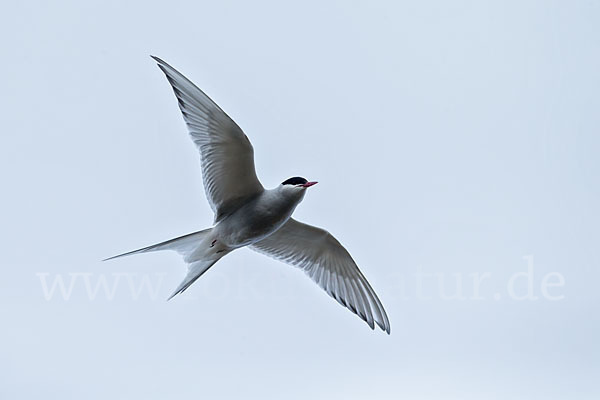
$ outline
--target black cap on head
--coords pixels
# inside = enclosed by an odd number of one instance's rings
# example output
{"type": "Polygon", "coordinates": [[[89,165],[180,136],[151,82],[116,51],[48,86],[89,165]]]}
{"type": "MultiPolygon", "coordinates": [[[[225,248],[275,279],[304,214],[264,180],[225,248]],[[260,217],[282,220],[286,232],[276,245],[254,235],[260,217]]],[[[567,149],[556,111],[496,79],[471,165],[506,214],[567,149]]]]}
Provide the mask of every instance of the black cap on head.
{"type": "Polygon", "coordinates": [[[282,185],[294,185],[305,184],[308,182],[305,178],[299,177],[292,177],[283,182],[282,181],[282,185]]]}

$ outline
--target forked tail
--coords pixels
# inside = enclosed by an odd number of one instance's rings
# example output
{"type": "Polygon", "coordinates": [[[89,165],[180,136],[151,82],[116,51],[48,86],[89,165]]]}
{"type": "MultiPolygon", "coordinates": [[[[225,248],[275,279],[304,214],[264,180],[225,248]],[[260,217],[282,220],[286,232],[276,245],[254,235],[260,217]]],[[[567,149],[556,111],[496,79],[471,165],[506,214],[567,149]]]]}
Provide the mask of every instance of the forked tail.
{"type": "Polygon", "coordinates": [[[102,261],[112,260],[116,258],[149,252],[167,250],[172,250],[181,255],[184,260],[188,265],[188,271],[184,279],[171,296],[166,300],[169,300],[178,294],[183,292],[223,256],[229,251],[217,254],[211,251],[210,240],[210,235],[212,228],[192,233],[163,242],[108,258],[102,261]],[[206,247],[206,251],[202,250],[206,247]]]}

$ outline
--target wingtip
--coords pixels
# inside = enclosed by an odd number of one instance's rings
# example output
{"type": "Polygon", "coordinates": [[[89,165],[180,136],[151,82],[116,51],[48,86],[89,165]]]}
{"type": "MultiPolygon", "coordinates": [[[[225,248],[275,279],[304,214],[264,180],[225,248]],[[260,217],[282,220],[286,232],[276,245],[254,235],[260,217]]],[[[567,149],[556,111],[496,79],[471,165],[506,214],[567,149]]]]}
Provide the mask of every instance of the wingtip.
{"type": "Polygon", "coordinates": [[[159,57],[154,55],[150,55],[150,56],[158,65],[161,69],[166,66],[166,67],[170,67],[171,66],[159,57]]]}
{"type": "Polygon", "coordinates": [[[391,325],[390,327],[389,323],[377,321],[376,322],[380,329],[389,335],[390,335],[391,329],[391,325]]]}

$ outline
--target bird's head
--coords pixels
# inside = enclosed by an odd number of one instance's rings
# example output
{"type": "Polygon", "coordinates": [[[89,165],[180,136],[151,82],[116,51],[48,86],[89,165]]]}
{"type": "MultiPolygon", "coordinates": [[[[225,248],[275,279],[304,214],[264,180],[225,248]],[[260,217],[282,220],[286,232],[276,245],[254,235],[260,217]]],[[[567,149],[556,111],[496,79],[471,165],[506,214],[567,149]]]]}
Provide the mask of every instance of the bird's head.
{"type": "Polygon", "coordinates": [[[304,178],[300,177],[293,177],[288,179],[281,183],[280,188],[284,193],[295,194],[304,194],[305,190],[310,187],[318,183],[319,182],[313,181],[308,181],[304,178]]]}

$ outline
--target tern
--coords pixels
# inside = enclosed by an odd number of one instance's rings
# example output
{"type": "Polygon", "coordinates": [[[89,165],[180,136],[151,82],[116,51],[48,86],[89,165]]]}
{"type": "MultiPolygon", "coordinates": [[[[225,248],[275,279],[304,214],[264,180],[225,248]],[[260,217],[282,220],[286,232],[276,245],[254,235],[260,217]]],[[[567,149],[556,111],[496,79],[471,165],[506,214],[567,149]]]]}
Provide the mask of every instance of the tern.
{"type": "Polygon", "coordinates": [[[318,183],[301,177],[293,177],[285,180],[273,189],[264,189],[255,172],[253,146],[243,131],[216,103],[182,74],[158,57],[151,56],[165,75],[175,94],[191,138],[200,152],[203,183],[208,201],[214,213],[213,227],[112,257],[105,260],[142,253],[165,250],[172,250],[181,255],[188,268],[185,278],[168,299],[182,293],[220,259],[234,250],[245,247],[300,268],[316,283],[343,306],[355,313],[373,329],[376,323],[386,333],[390,334],[390,324],[383,306],[372,288],[346,249],[326,230],[300,222],[292,218],[293,211],[303,199],[307,189],[318,183]]]}

